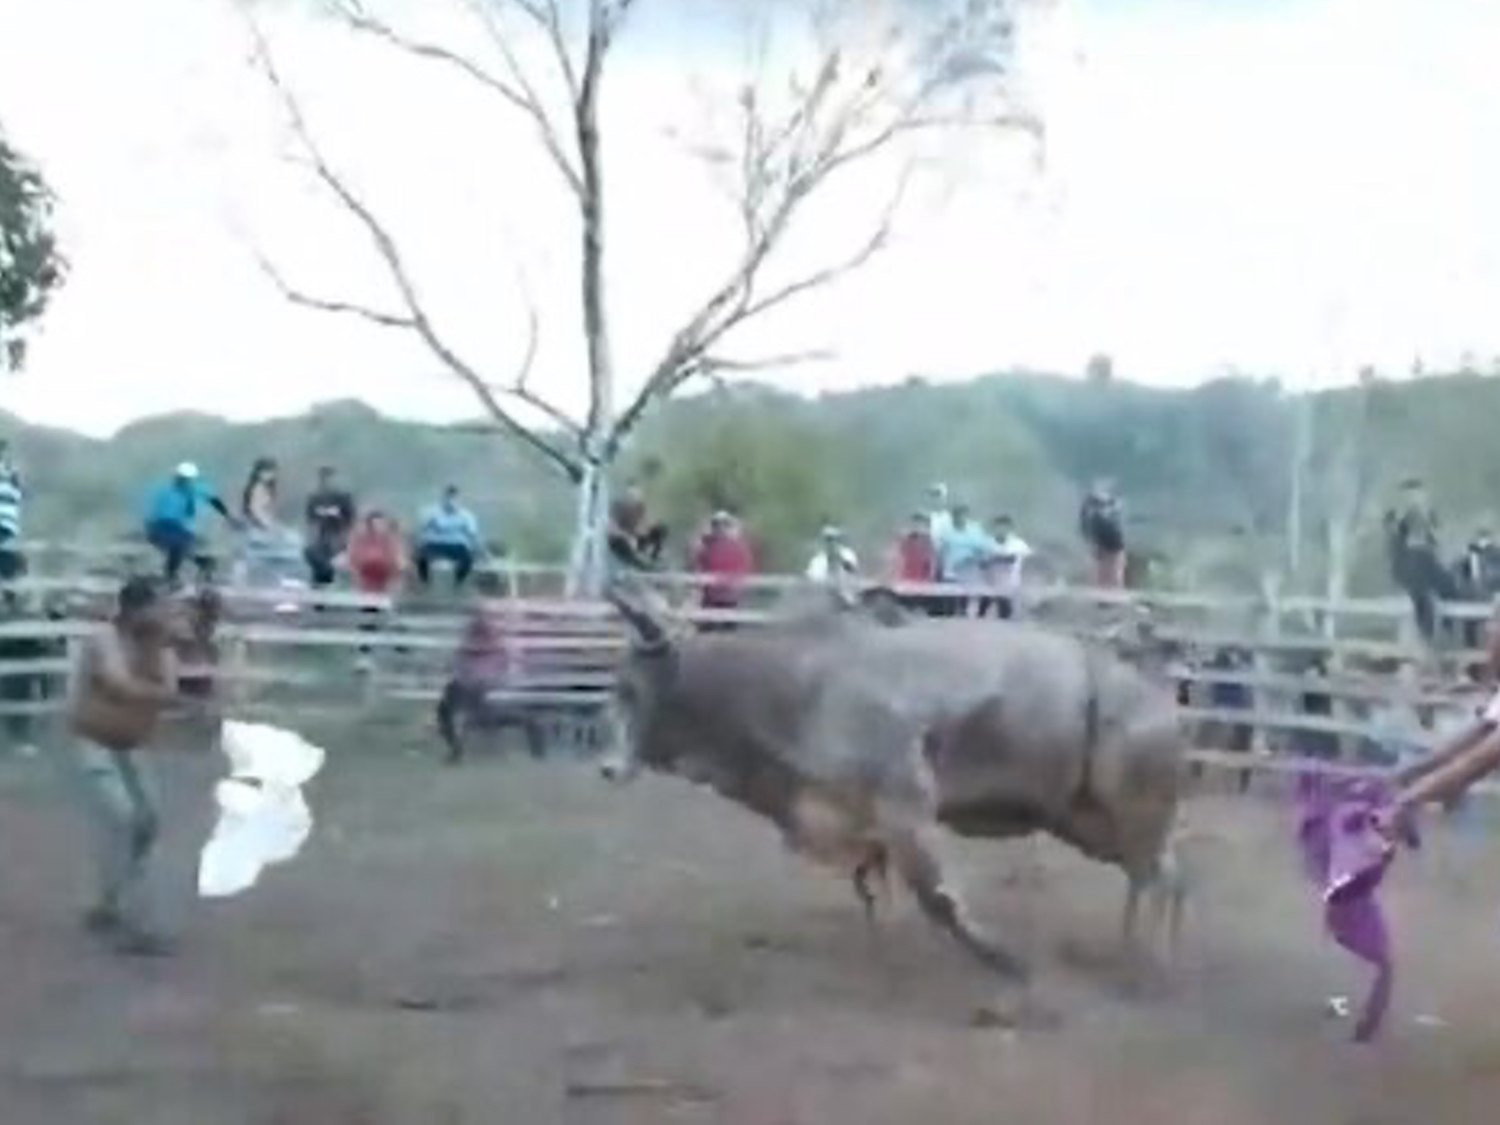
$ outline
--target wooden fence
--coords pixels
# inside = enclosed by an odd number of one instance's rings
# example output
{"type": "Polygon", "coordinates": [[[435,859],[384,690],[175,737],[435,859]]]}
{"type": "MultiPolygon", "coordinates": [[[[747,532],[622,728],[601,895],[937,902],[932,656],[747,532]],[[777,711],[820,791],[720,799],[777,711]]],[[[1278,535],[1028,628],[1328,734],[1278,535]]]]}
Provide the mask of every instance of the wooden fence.
{"type": "MultiPolygon", "coordinates": [[[[1464,663],[1481,659],[1479,651],[1455,645],[1436,658],[1416,638],[1405,599],[1329,601],[1306,597],[1266,598],[1036,586],[1021,592],[1018,616],[1096,637],[1147,623],[1154,642],[1176,647],[1180,658],[1165,675],[1187,690],[1184,718],[1194,724],[1203,761],[1281,770],[1318,735],[1321,751],[1351,762],[1380,745],[1426,741],[1423,719],[1458,713],[1477,699],[1461,674],[1464,663]],[[1248,655],[1241,667],[1214,667],[1204,657],[1230,648],[1248,655]],[[1248,732],[1253,756],[1214,754],[1233,742],[1240,749],[1248,732]],[[1315,674],[1305,667],[1314,658],[1325,666],[1315,674]]],[[[226,589],[219,675],[235,707],[245,713],[388,719],[436,701],[458,643],[466,607],[454,598],[420,592],[396,601],[342,590],[226,589]]],[[[502,562],[513,668],[497,697],[546,709],[581,712],[604,701],[626,639],[608,604],[561,599],[558,568],[502,562]]],[[[9,586],[27,608],[0,621],[0,652],[16,641],[44,651],[0,661],[0,719],[55,712],[70,663],[69,647],[105,616],[119,579],[96,574],[29,578],[9,586]],[[6,684],[41,678],[51,686],[44,699],[14,700],[6,684]],[[49,602],[70,607],[65,620],[48,620],[40,609],[49,602]]],[[[713,580],[690,574],[646,575],[686,623],[756,626],[765,622],[776,601],[812,584],[790,576],[759,576],[742,582],[740,608],[701,609],[698,590],[713,580]]],[[[902,584],[894,592],[905,599],[963,599],[970,613],[994,589],[902,584]]],[[[1443,612],[1458,628],[1488,618],[1487,605],[1450,605],[1443,612]]]]}

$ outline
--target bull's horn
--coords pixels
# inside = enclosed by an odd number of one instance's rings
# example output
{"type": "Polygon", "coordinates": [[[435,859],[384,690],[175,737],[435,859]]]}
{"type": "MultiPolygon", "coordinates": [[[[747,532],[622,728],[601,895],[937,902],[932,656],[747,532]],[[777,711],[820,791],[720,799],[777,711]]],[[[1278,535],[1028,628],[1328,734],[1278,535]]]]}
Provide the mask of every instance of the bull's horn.
{"type": "Polygon", "coordinates": [[[618,582],[611,582],[605,590],[605,596],[636,633],[639,646],[643,651],[660,651],[670,646],[666,629],[651,613],[636,602],[618,582]]]}

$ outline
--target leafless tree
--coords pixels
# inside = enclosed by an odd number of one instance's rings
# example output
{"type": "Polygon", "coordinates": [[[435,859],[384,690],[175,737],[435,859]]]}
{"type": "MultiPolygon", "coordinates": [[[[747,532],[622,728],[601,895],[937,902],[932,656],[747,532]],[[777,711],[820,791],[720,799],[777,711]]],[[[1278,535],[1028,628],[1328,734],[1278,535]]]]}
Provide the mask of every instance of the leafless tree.
{"type": "Polygon", "coordinates": [[[355,32],[464,75],[494,96],[500,109],[528,120],[576,207],[581,253],[581,325],[586,347],[587,410],[575,419],[529,384],[539,319],[530,311],[530,342],[518,372],[500,380],[465,360],[440,330],[393,233],[321,150],[296,95],[248,7],[255,61],[275,91],[315,177],[365,232],[386,269],[395,300],[386,308],[312,294],[294,284],[267,259],[261,264],[283,295],[300,306],[353,316],[415,335],[451,374],[472,390],[492,420],[563,472],[579,488],[572,570],[575,588],[596,588],[603,576],[610,468],[643,417],[690,380],[793,362],[806,355],[744,358],[726,351],[745,325],[864,266],[888,244],[911,164],[907,143],[919,135],[947,129],[1023,129],[1040,138],[1037,122],[1012,104],[1008,89],[1016,7],[1035,0],[947,0],[917,5],[908,0],[811,0],[778,8],[806,18],[815,50],[771,81],[764,73],[742,84],[722,115],[726,134],[700,150],[733,196],[744,240],[720,282],[678,328],[630,397],[621,398],[613,357],[604,270],[607,201],[600,143],[600,89],[606,65],[634,9],[657,0],[464,0],[474,17],[475,41],[462,48],[409,35],[359,0],[321,0],[329,13],[355,32]],[[799,276],[771,270],[789,230],[810,201],[853,168],[891,174],[890,201],[869,232],[840,258],[799,276]],[[550,73],[543,75],[528,46],[539,43],[550,73]],[[566,90],[566,103],[550,104],[543,89],[566,90]]]}

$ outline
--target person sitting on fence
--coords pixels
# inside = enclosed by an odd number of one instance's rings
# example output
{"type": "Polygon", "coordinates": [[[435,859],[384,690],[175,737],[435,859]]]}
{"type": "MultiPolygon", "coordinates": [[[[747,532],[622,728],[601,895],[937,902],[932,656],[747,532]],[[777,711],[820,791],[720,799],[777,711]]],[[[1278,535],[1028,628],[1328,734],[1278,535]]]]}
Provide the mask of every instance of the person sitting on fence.
{"type": "Polygon", "coordinates": [[[0,581],[13,581],[23,576],[26,568],[21,546],[24,492],[19,473],[10,459],[8,445],[0,441],[0,581]]]}
{"type": "Polygon", "coordinates": [[[519,725],[524,731],[532,758],[543,759],[546,749],[545,733],[536,715],[524,705],[492,703],[492,693],[515,686],[521,666],[511,638],[510,617],[517,603],[501,597],[502,584],[498,575],[483,571],[475,581],[481,598],[472,611],[456,652],[452,673],[440,697],[436,711],[437,727],[448,750],[446,764],[458,764],[466,754],[460,727],[472,722],[492,729],[519,725]]]}
{"type": "MultiPolygon", "coordinates": [[[[347,558],[355,589],[361,594],[383,599],[393,598],[400,590],[408,565],[406,548],[399,527],[379,509],[368,512],[350,537],[347,550],[347,558]]],[[[375,632],[385,611],[380,605],[369,605],[361,611],[366,620],[359,626],[362,632],[375,632]]],[[[359,653],[361,660],[368,661],[370,657],[370,646],[361,646],[359,653]]]]}
{"type": "Polygon", "coordinates": [[[177,466],[172,479],[154,492],[149,503],[144,529],[147,541],[160,552],[163,560],[163,574],[168,583],[178,584],[183,564],[190,556],[194,557],[201,575],[206,578],[212,569],[212,559],[201,551],[196,529],[198,513],[204,504],[217,511],[232,528],[239,525],[219,497],[201,478],[197,466],[191,462],[183,462],[177,466]]]}
{"type": "MultiPolygon", "coordinates": [[[[735,610],[741,605],[744,580],[755,572],[755,560],[740,523],[729,511],[720,510],[713,513],[707,530],[699,540],[692,560],[694,572],[715,579],[701,586],[700,605],[707,610],[735,610]]],[[[703,625],[706,630],[733,628],[732,622],[716,622],[703,625]]]]}
{"type": "Polygon", "coordinates": [[[472,572],[483,547],[477,519],[460,501],[460,489],[451,483],[444,490],[441,501],[425,512],[418,530],[416,567],[418,580],[424,587],[430,584],[432,563],[441,560],[452,564],[455,590],[462,588],[472,572]]]}
{"type": "Polygon", "coordinates": [[[297,533],[281,520],[279,512],[279,468],[274,458],[262,457],[254,462],[241,494],[241,523],[245,532],[242,581],[252,587],[301,584],[300,566],[302,553],[297,533]]]}
{"type": "Polygon", "coordinates": [[[83,644],[73,676],[68,715],[70,729],[77,740],[78,778],[97,837],[98,897],[84,918],[88,930],[110,941],[117,953],[154,956],[170,952],[170,947],[155,929],[156,919],[151,900],[150,862],[159,831],[160,817],[146,759],[164,713],[175,704],[187,701],[179,689],[171,603],[152,578],[140,576],[129,579],[120,589],[114,627],[90,636],[83,644]]]}
{"type": "Polygon", "coordinates": [[[325,588],[333,585],[336,577],[335,565],[338,558],[345,550],[356,519],[356,506],[352,493],[339,485],[336,470],[330,466],[319,468],[317,489],[308,497],[305,512],[307,531],[307,546],[304,553],[313,588],[325,588]]]}

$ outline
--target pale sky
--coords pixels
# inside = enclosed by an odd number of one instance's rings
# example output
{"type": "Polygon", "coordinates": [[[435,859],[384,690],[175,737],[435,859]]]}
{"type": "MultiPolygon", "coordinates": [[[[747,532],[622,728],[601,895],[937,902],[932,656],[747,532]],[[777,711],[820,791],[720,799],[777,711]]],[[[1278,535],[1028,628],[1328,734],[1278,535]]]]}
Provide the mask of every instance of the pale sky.
{"type": "MultiPolygon", "coordinates": [[[[1404,372],[1419,353],[1430,367],[1500,353],[1500,88],[1492,50],[1500,40],[1500,5],[1487,0],[1057,0],[1055,13],[1030,28],[1023,50],[1025,89],[1049,122],[1047,162],[1038,170],[1024,142],[964,147],[912,197],[897,246],[863,273],[746,337],[741,356],[828,347],[835,358],[775,380],[808,391],[1025,366],[1077,373],[1092,352],[1110,352],[1121,374],[1155,383],[1190,383],[1232,366],[1306,385],[1344,379],[1365,361],[1404,372]]],[[[189,408],[245,418],[296,412],[318,401],[357,396],[390,413],[439,419],[476,413],[470,398],[403,336],[289,307],[260,274],[248,247],[260,246],[304,287],[382,302],[386,280],[357,227],[286,159],[288,133],[263,81],[248,67],[246,38],[229,0],[0,0],[0,117],[13,140],[41,164],[61,196],[60,226],[75,266],[20,377],[0,380],[0,406],[37,420],[105,434],[134,417],[189,408]]],[[[283,0],[266,20],[280,59],[329,155],[398,233],[435,315],[474,362],[504,378],[522,349],[521,277],[539,304],[543,337],[534,383],[570,405],[581,401],[575,235],[568,203],[522,122],[457,78],[299,15],[283,0]]],[[[608,78],[606,101],[610,302],[621,382],[636,384],[676,327],[733,261],[735,227],[706,178],[667,133],[701,121],[688,82],[713,67],[646,20],[608,78]]],[[[846,252],[890,188],[877,167],[808,214],[784,270],[846,252]]],[[[641,0],[641,12],[681,11],[702,0],[641,0]]],[[[396,8],[429,20],[440,0],[397,0],[396,8]]]]}

